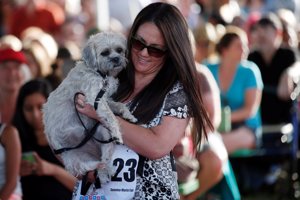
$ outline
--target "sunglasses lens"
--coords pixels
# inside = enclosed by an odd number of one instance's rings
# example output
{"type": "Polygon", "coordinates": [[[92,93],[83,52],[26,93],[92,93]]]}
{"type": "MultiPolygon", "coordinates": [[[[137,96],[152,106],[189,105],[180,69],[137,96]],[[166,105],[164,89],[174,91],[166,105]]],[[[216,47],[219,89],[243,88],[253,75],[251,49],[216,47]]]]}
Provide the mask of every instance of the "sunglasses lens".
{"type": "Polygon", "coordinates": [[[137,50],[141,51],[142,50],[146,47],[142,42],[137,39],[133,38],[132,41],[132,47],[137,50]]]}
{"type": "Polygon", "coordinates": [[[135,38],[132,38],[132,47],[137,50],[140,51],[144,49],[145,48],[147,48],[148,54],[151,56],[156,57],[158,57],[156,58],[161,57],[165,55],[166,50],[164,50],[153,47],[145,45],[143,42],[135,38]]]}
{"type": "Polygon", "coordinates": [[[165,51],[157,48],[152,47],[148,47],[147,50],[150,56],[157,57],[162,57],[165,53],[165,51]]]}

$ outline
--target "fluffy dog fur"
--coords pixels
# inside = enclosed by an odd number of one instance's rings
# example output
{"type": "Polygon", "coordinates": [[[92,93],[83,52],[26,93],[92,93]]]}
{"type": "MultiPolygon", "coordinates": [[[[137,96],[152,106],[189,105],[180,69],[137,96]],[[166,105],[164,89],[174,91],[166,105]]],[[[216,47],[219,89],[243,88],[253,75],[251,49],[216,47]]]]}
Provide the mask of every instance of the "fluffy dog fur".
{"type": "MultiPolygon", "coordinates": [[[[54,149],[58,149],[68,147],[74,147],[82,141],[85,135],[85,130],[80,122],[75,109],[74,101],[73,101],[75,93],[80,92],[85,95],[87,104],[94,105],[95,99],[99,91],[104,87],[106,91],[103,96],[98,102],[97,114],[101,120],[101,123],[93,137],[102,140],[107,140],[112,137],[118,138],[118,142],[122,142],[122,138],[119,130],[119,126],[115,117],[114,113],[120,115],[124,118],[132,122],[136,121],[124,104],[112,101],[110,97],[116,90],[118,86],[118,81],[115,77],[121,70],[125,68],[127,61],[125,57],[126,43],[125,37],[119,34],[110,32],[102,32],[90,37],[83,50],[82,57],[82,61],[78,61],[75,66],[69,73],[57,89],[52,92],[43,107],[43,116],[45,128],[45,132],[50,145],[54,149]],[[107,76],[101,76],[97,71],[107,76]]],[[[98,169],[98,175],[102,183],[109,181],[112,174],[112,169],[109,163],[115,143],[103,144],[96,141],[92,138],[82,147],[64,152],[60,155],[64,164],[66,169],[72,174],[76,176],[84,175],[88,171],[98,169]]],[[[80,114],[82,120],[89,131],[97,121],[80,114]]]]}

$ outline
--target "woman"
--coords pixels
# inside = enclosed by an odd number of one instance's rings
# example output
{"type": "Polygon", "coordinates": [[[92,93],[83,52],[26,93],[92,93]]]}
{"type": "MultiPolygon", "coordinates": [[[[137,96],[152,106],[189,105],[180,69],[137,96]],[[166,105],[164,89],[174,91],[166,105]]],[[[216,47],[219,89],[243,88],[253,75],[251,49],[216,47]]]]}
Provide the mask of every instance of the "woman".
{"type": "MultiPolygon", "coordinates": [[[[191,199],[196,199],[202,195],[203,195],[223,178],[223,173],[222,169],[223,163],[226,163],[228,159],[226,150],[219,133],[208,130],[207,140],[202,143],[195,155],[190,150],[193,145],[188,136],[190,135],[190,126],[186,130],[186,136],[182,139],[180,143],[175,146],[174,153],[178,174],[179,183],[183,182],[189,184],[192,182],[193,178],[199,182],[199,186],[196,190],[181,198],[186,200],[191,199]],[[199,168],[193,167],[198,165],[195,165],[193,160],[197,160],[199,164],[199,168]],[[190,171],[192,167],[193,171],[190,171]],[[197,172],[195,176],[195,171],[197,172]]],[[[198,64],[197,67],[201,84],[201,92],[204,104],[211,121],[214,127],[218,127],[221,117],[221,111],[219,90],[214,78],[206,66],[203,66],[198,64]]],[[[191,190],[191,185],[187,190],[187,191],[191,190]]],[[[184,189],[181,194],[185,194],[184,189]]]]}
{"type": "Polygon", "coordinates": [[[236,27],[228,27],[228,31],[221,38],[217,45],[216,49],[220,57],[220,62],[215,64],[209,64],[207,65],[217,82],[221,92],[221,101],[222,107],[229,106],[231,110],[231,114],[230,118],[232,126],[232,130],[221,135],[229,155],[230,153],[240,149],[249,149],[254,148],[260,143],[261,133],[261,123],[259,109],[263,85],[260,72],[257,66],[252,62],[244,60],[246,43],[246,35],[242,30],[236,27]]]}
{"type": "MultiPolygon", "coordinates": [[[[192,142],[190,142],[190,126],[187,126],[185,137],[174,147],[173,152],[176,160],[176,164],[178,175],[178,180],[180,184],[180,191],[182,195],[189,194],[181,198],[186,200],[191,199],[196,199],[202,195],[206,194],[206,192],[221,180],[223,176],[223,170],[222,172],[223,163],[226,163],[228,158],[226,149],[218,132],[207,130],[208,132],[207,138],[201,145],[199,149],[199,146],[195,155],[190,151],[192,146],[192,142]],[[199,187],[191,193],[191,180],[198,180],[199,187]],[[186,191],[184,186],[189,185],[186,191]],[[199,166],[196,165],[195,160],[199,163],[199,166]]],[[[201,94],[203,99],[203,103],[205,107],[212,124],[215,129],[219,126],[221,119],[221,111],[220,94],[218,86],[213,76],[207,67],[197,62],[197,47],[194,35],[191,31],[190,36],[193,52],[195,56],[196,65],[201,88],[201,94]]]]}
{"type": "Polygon", "coordinates": [[[23,52],[19,51],[15,51],[9,47],[5,49],[0,49],[0,121],[7,124],[11,123],[15,109],[16,101],[18,94],[20,88],[25,80],[24,69],[28,67],[24,65],[27,61],[23,52]]]}
{"type": "Polygon", "coordinates": [[[21,146],[20,141],[17,130],[15,127],[0,123],[0,200],[22,200],[22,194],[21,185],[19,179],[19,173],[21,158],[21,146]]]}
{"type": "MultiPolygon", "coordinates": [[[[136,17],[128,36],[128,56],[129,62],[127,68],[119,74],[120,86],[113,99],[126,103],[138,120],[137,124],[131,124],[117,116],[123,136],[124,145],[118,145],[121,153],[125,153],[128,149],[139,155],[137,170],[135,179],[136,183],[131,196],[124,197],[120,193],[121,199],[179,199],[177,177],[171,152],[174,147],[183,135],[190,117],[193,116],[196,128],[192,135],[193,140],[197,145],[201,140],[203,132],[206,136],[205,126],[210,123],[202,103],[196,69],[188,34],[188,27],[184,18],[176,7],[165,3],[153,3],[144,8],[136,17]]],[[[95,112],[92,106],[85,104],[83,95],[79,95],[77,99],[77,108],[80,112],[97,119],[95,112]]],[[[108,184],[112,189],[118,184],[113,180],[108,184]]]]}
{"type": "Polygon", "coordinates": [[[22,177],[21,180],[23,192],[23,199],[26,200],[41,199],[45,200],[49,199],[64,200],[68,200],[71,198],[72,190],[76,181],[75,177],[71,176],[63,167],[59,160],[54,155],[49,145],[44,132],[44,128],[42,118],[42,106],[45,102],[51,90],[49,83],[41,79],[35,79],[24,84],[20,90],[17,102],[16,112],[14,118],[14,124],[19,131],[22,145],[22,152],[26,152],[26,155],[30,154],[34,157],[29,160],[22,160],[21,165],[20,173],[22,177]]]}
{"type": "Polygon", "coordinates": [[[213,62],[217,60],[217,56],[215,50],[215,46],[217,42],[218,36],[219,34],[216,28],[212,23],[208,22],[204,23],[202,23],[197,26],[193,31],[194,36],[195,40],[195,48],[196,46],[195,55],[195,60],[199,63],[213,62]]]}

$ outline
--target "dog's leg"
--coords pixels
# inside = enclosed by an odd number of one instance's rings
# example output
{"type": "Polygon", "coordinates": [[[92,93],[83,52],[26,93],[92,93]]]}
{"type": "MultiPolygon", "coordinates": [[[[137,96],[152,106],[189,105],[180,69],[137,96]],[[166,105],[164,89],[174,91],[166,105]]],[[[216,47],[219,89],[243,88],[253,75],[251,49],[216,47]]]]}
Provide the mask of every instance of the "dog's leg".
{"type": "Polygon", "coordinates": [[[114,146],[116,144],[112,143],[108,143],[110,144],[101,144],[100,148],[101,148],[102,155],[101,156],[101,163],[103,163],[103,165],[97,169],[98,174],[96,175],[99,177],[101,184],[102,184],[106,183],[110,181],[112,176],[114,175],[115,171],[112,165],[111,159],[112,157],[114,146]]]}
{"type": "Polygon", "coordinates": [[[97,168],[95,168],[97,171],[97,177],[99,178],[101,185],[108,182],[114,174],[115,172],[113,167],[112,158],[113,153],[115,144],[114,142],[104,143],[100,141],[108,141],[111,136],[111,135],[110,131],[101,124],[98,127],[93,139],[93,147],[96,147],[100,155],[96,157],[93,157],[98,160],[99,160],[99,164],[97,168]]]}
{"type": "Polygon", "coordinates": [[[119,128],[118,122],[115,116],[109,107],[105,99],[104,100],[103,98],[98,101],[98,109],[96,110],[97,114],[100,119],[100,123],[107,128],[110,132],[111,137],[118,139],[118,142],[122,143],[123,142],[119,128]]]}
{"type": "MultiPolygon", "coordinates": [[[[87,152],[82,151],[87,149],[75,149],[73,150],[62,153],[62,158],[64,165],[67,170],[68,171],[75,176],[80,176],[84,175],[87,171],[91,171],[98,168],[101,163],[99,159],[100,155],[96,157],[87,152]]],[[[89,149],[90,151],[94,151],[95,147],[91,147],[94,149],[89,149]]]]}
{"type": "Polygon", "coordinates": [[[117,115],[122,117],[124,119],[129,120],[129,121],[134,123],[138,121],[137,120],[132,114],[129,110],[124,103],[118,102],[112,101],[114,100],[109,99],[107,103],[108,103],[109,106],[113,113],[117,115]]]}

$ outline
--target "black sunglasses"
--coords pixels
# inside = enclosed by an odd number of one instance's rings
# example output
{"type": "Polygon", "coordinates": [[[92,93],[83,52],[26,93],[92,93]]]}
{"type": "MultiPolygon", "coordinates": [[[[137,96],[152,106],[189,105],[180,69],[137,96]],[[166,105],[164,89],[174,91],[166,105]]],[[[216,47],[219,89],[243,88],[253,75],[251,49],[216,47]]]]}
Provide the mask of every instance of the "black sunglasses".
{"type": "Polygon", "coordinates": [[[147,48],[148,54],[151,56],[158,58],[164,56],[167,50],[165,49],[161,49],[151,46],[146,45],[144,42],[139,39],[135,37],[132,37],[132,47],[137,50],[140,51],[141,51],[145,48],[147,48]]]}

